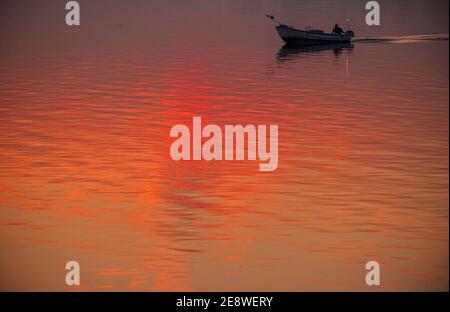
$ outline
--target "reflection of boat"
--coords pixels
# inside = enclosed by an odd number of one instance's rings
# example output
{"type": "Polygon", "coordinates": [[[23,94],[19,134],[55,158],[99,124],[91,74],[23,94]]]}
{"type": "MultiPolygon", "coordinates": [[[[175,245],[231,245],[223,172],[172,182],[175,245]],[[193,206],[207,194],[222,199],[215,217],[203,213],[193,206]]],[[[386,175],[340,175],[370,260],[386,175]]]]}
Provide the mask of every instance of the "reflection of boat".
{"type": "Polygon", "coordinates": [[[302,44],[310,45],[313,44],[324,44],[328,43],[351,42],[353,35],[352,31],[348,31],[340,35],[328,33],[318,30],[300,30],[284,25],[277,25],[276,28],[280,37],[287,43],[302,44]]]}
{"type": "Polygon", "coordinates": [[[278,55],[279,58],[284,58],[294,54],[322,52],[323,51],[332,50],[338,54],[341,50],[345,49],[349,49],[349,50],[353,49],[353,44],[346,42],[341,43],[333,43],[317,45],[311,45],[307,46],[305,45],[295,46],[297,45],[286,44],[279,50],[278,55]]]}

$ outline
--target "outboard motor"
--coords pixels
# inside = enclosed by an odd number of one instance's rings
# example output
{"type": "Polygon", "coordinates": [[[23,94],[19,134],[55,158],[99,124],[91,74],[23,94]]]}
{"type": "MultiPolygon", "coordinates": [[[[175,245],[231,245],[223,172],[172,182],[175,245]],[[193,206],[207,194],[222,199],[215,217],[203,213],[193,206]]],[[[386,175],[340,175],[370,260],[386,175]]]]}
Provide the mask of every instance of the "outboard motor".
{"type": "Polygon", "coordinates": [[[354,33],[351,29],[350,18],[348,18],[346,19],[347,23],[347,27],[348,29],[345,34],[350,36],[353,37],[354,37],[354,33]]]}

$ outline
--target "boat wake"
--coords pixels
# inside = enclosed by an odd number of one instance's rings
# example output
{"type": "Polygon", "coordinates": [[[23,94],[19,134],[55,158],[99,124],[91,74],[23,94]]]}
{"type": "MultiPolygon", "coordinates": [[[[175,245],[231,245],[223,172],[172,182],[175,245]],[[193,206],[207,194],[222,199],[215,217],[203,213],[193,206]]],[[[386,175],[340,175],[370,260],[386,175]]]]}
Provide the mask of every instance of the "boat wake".
{"type": "Polygon", "coordinates": [[[351,42],[320,44],[299,45],[291,44],[286,44],[277,52],[277,59],[281,61],[285,60],[289,60],[289,57],[295,54],[301,54],[308,53],[306,54],[318,53],[330,50],[332,50],[335,55],[339,55],[343,50],[347,50],[351,51],[358,43],[384,43],[388,44],[405,43],[415,43],[435,41],[449,41],[449,34],[428,34],[426,35],[399,36],[383,37],[365,37],[367,38],[360,37],[354,38],[351,42]]]}
{"type": "Polygon", "coordinates": [[[449,41],[449,34],[426,34],[424,35],[417,35],[403,36],[381,37],[368,37],[364,38],[362,37],[353,39],[352,42],[357,43],[414,43],[428,41],[449,41]]]}

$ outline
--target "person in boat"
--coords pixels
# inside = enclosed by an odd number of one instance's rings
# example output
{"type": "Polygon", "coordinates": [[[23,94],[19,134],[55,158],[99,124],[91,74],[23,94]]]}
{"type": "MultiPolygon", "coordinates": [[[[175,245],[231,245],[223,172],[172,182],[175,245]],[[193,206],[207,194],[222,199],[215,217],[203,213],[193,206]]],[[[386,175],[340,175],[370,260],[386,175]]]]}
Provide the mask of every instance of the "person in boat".
{"type": "Polygon", "coordinates": [[[333,34],[340,35],[344,33],[343,29],[341,27],[340,28],[338,24],[335,24],[334,28],[332,32],[333,34]]]}

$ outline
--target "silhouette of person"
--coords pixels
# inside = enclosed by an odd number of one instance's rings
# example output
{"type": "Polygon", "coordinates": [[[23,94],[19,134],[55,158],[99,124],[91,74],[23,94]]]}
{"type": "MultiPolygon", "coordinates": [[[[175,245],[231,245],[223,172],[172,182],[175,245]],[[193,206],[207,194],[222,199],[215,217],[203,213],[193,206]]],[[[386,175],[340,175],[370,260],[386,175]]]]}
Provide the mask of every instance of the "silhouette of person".
{"type": "Polygon", "coordinates": [[[332,32],[334,34],[340,35],[344,32],[342,28],[338,26],[340,25],[337,24],[336,23],[332,32]]]}

